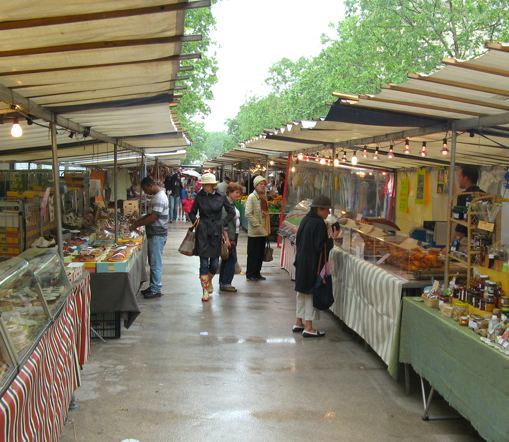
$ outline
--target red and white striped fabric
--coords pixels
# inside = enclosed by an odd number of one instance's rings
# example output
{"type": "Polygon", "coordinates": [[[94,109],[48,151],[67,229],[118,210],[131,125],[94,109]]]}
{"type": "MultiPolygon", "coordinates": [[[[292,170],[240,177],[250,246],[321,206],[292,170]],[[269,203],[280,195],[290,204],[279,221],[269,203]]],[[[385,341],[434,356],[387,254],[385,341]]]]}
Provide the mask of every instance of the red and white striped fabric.
{"type": "Polygon", "coordinates": [[[62,431],[72,395],[80,382],[80,366],[86,361],[89,351],[89,319],[90,293],[89,276],[87,276],[75,284],[73,292],[66,300],[60,314],[44,333],[33,352],[24,364],[9,388],[0,399],[0,441],[50,442],[58,440],[62,431]]]}

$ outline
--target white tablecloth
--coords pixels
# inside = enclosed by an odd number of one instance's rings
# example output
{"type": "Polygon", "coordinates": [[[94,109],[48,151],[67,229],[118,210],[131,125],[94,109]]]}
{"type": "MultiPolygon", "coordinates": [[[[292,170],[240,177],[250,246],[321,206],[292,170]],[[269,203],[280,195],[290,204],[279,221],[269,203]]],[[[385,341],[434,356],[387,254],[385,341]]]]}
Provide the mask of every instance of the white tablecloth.
{"type": "Polygon", "coordinates": [[[331,308],[332,312],[337,316],[349,327],[364,339],[382,359],[385,363],[389,365],[397,350],[397,345],[402,292],[406,280],[400,278],[377,266],[366,261],[355,257],[336,247],[330,253],[335,303],[331,308]]]}
{"type": "Polygon", "coordinates": [[[280,262],[281,268],[285,269],[290,275],[291,280],[295,280],[295,268],[294,264],[295,260],[296,248],[294,244],[292,244],[290,240],[286,238],[283,239],[283,244],[280,262]]]}

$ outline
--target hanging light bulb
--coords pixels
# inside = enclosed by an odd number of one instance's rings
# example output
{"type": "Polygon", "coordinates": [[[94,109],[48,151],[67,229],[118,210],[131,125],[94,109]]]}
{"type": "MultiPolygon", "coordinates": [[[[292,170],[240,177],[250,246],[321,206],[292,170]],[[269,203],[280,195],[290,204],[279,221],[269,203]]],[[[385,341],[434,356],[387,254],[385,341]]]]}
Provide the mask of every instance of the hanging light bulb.
{"type": "Polygon", "coordinates": [[[394,158],[394,152],[393,145],[390,145],[389,150],[387,156],[388,159],[390,159],[394,158]]]}
{"type": "Polygon", "coordinates": [[[325,158],[321,158],[319,161],[320,165],[324,165],[326,164],[326,160],[325,158]]]}
{"type": "Polygon", "coordinates": [[[304,157],[303,153],[299,153],[297,156],[297,159],[300,161],[302,161],[304,157]]]}
{"type": "Polygon", "coordinates": [[[410,142],[408,138],[405,141],[404,153],[408,155],[410,152],[410,144],[409,144],[410,142]]]}
{"type": "Polygon", "coordinates": [[[293,173],[295,173],[296,169],[295,166],[292,166],[291,171],[293,173]]]}
{"type": "Polygon", "coordinates": [[[334,160],[334,167],[339,167],[340,163],[339,156],[339,154],[336,154],[336,158],[334,160]]]}
{"type": "Polygon", "coordinates": [[[426,157],[427,155],[427,143],[424,141],[422,144],[421,152],[420,153],[421,157],[426,157]]]}
{"type": "Polygon", "coordinates": [[[444,138],[443,141],[443,146],[441,152],[443,156],[447,156],[449,153],[448,145],[447,142],[447,138],[444,138]]]}
{"type": "Polygon", "coordinates": [[[342,160],[341,158],[342,163],[346,163],[347,161],[347,157],[346,152],[344,149],[343,151],[342,160]]]}
{"type": "Polygon", "coordinates": [[[374,161],[375,160],[378,160],[379,158],[379,149],[377,145],[374,155],[373,156],[374,161]]]}
{"type": "Polygon", "coordinates": [[[366,159],[367,157],[368,159],[368,154],[367,147],[365,144],[363,151],[362,157],[366,159]]]}
{"type": "Polygon", "coordinates": [[[13,124],[11,128],[11,136],[17,138],[21,137],[23,134],[23,130],[20,124],[19,125],[19,121],[16,117],[13,122],[13,124]]]}
{"type": "Polygon", "coordinates": [[[270,160],[269,163],[270,166],[274,166],[275,165],[275,161],[274,160],[270,160]]]}
{"type": "Polygon", "coordinates": [[[351,159],[351,164],[355,166],[356,165],[358,164],[358,160],[355,150],[354,152],[351,159]]]}

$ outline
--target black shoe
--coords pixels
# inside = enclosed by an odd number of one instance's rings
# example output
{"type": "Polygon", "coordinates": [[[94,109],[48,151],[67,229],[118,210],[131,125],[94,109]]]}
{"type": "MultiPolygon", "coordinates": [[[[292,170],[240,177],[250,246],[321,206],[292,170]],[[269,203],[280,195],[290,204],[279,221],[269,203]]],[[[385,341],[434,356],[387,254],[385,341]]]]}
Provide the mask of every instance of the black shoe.
{"type": "Polygon", "coordinates": [[[256,276],[256,280],[258,280],[263,281],[267,279],[261,275],[257,275],[259,276],[256,276]]]}
{"type": "Polygon", "coordinates": [[[314,330],[310,332],[305,330],[302,332],[302,336],[305,338],[316,338],[323,337],[325,336],[325,332],[317,330],[314,330]]]}
{"type": "Polygon", "coordinates": [[[246,276],[246,279],[249,281],[258,281],[258,278],[254,276],[246,276]]]}
{"type": "Polygon", "coordinates": [[[141,294],[144,295],[151,293],[151,290],[149,286],[147,289],[141,290],[141,294]]]}
{"type": "Polygon", "coordinates": [[[162,296],[162,293],[160,292],[156,293],[152,292],[148,292],[150,293],[144,294],[144,298],[147,299],[157,298],[162,296]]]}

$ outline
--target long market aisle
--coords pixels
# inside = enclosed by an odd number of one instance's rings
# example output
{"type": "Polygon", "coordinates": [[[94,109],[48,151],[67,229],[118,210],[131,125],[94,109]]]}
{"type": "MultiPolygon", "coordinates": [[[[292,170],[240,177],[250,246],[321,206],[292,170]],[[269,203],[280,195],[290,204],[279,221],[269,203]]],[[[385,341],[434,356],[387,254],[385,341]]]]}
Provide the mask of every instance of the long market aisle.
{"type": "MultiPolygon", "coordinates": [[[[165,252],[163,283],[166,295],[156,300],[141,300],[142,313],[131,328],[123,331],[122,339],[104,343],[93,342],[91,359],[83,371],[82,386],[77,393],[79,408],[71,412],[61,441],[119,441],[130,438],[145,442],[172,441],[295,441],[306,440],[329,441],[475,441],[479,439],[465,421],[423,422],[420,418],[422,404],[415,388],[412,396],[406,396],[403,388],[390,378],[382,362],[328,315],[323,315],[319,325],[328,332],[322,340],[304,340],[290,331],[294,315],[294,296],[288,274],[279,269],[277,259],[262,271],[267,277],[267,281],[247,284],[243,276],[236,276],[237,294],[215,294],[210,303],[203,305],[200,300],[200,288],[197,276],[197,258],[188,258],[177,253],[177,247],[184,235],[184,226],[172,224],[165,252]]],[[[241,238],[240,251],[245,253],[245,238],[241,238]]],[[[244,267],[245,255],[241,252],[239,261],[244,267]]],[[[437,411],[445,406],[438,404],[437,411]]]]}

